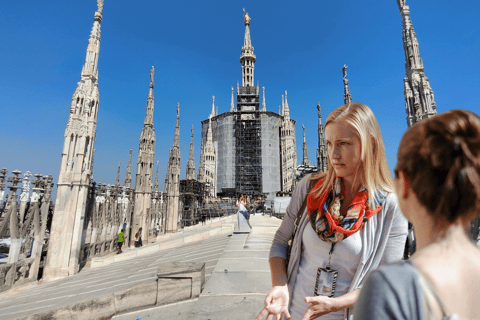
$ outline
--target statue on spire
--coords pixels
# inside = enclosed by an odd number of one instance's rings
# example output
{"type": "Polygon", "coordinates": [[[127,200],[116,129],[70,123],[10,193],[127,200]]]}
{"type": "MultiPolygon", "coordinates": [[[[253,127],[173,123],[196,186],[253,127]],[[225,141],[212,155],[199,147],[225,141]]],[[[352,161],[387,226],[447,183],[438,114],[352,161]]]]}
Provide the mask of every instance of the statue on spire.
{"type": "Polygon", "coordinates": [[[251,18],[249,16],[248,12],[245,11],[245,8],[243,8],[244,15],[245,25],[249,25],[251,18]]]}
{"type": "Polygon", "coordinates": [[[151,81],[150,83],[153,88],[154,82],[154,76],[155,70],[153,65],[151,68],[150,77],[151,81]]]}
{"type": "Polygon", "coordinates": [[[97,5],[98,9],[97,11],[101,13],[103,13],[104,0],[97,0],[97,5]]]}

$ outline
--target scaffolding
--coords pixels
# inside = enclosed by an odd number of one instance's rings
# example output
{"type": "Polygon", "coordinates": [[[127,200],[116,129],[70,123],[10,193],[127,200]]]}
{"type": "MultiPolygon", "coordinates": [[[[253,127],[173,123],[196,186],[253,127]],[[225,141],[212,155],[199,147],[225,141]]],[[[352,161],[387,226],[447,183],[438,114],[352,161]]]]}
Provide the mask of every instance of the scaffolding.
{"type": "Polygon", "coordinates": [[[260,108],[259,89],[259,85],[255,86],[237,86],[237,109],[235,125],[236,149],[236,157],[235,188],[237,193],[257,195],[262,193],[262,125],[260,108]]]}
{"type": "Polygon", "coordinates": [[[198,180],[180,180],[180,202],[183,204],[180,207],[182,211],[181,214],[181,227],[195,225],[200,218],[199,213],[199,207],[203,205],[206,194],[205,184],[197,181],[198,180]]]}

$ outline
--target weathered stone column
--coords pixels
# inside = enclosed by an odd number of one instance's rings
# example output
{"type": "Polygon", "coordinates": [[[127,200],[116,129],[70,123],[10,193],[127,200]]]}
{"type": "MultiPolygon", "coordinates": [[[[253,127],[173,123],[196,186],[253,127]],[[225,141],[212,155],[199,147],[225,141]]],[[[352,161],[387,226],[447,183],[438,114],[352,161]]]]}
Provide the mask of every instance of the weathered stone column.
{"type": "Polygon", "coordinates": [[[7,171],[6,168],[2,168],[4,169],[0,170],[0,208],[1,206],[3,201],[4,195],[5,183],[5,179],[7,171]]]}
{"type": "Polygon", "coordinates": [[[30,179],[31,175],[30,171],[26,171],[25,175],[24,173],[24,178],[22,182],[22,192],[20,196],[20,205],[19,209],[20,221],[21,225],[24,221],[26,208],[29,196],[30,186],[30,179]]]}
{"type": "Polygon", "coordinates": [[[9,205],[9,209],[7,213],[10,217],[10,221],[9,225],[10,229],[10,235],[11,243],[7,263],[12,263],[17,262],[19,257],[21,246],[21,242],[18,224],[17,208],[16,191],[19,187],[17,185],[22,179],[18,176],[22,173],[17,170],[11,172],[15,175],[6,180],[11,183],[10,188],[9,186],[10,192],[8,197],[9,205]]]}

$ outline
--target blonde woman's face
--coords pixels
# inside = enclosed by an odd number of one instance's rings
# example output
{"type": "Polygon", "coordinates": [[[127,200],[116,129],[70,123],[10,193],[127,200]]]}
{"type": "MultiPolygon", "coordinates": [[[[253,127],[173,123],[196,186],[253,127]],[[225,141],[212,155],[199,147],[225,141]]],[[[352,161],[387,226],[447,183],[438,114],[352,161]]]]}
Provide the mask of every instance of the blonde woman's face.
{"type": "Polygon", "coordinates": [[[340,122],[341,123],[329,123],[325,129],[325,136],[329,160],[331,165],[335,171],[337,177],[348,178],[354,178],[355,175],[361,163],[361,145],[360,140],[350,128],[350,127],[340,122]]]}

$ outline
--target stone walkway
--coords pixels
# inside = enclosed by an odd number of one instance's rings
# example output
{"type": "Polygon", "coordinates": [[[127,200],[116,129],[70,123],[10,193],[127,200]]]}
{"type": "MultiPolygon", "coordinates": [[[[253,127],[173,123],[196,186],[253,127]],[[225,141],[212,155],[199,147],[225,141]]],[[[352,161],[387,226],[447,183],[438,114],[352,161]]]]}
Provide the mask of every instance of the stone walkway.
{"type": "MultiPolygon", "coordinates": [[[[0,294],[0,319],[5,320],[20,319],[30,315],[57,309],[75,303],[98,297],[132,287],[155,278],[157,269],[162,263],[171,261],[186,262],[205,262],[206,283],[203,291],[199,298],[159,307],[142,310],[114,316],[116,320],[139,319],[212,319],[254,319],[263,307],[263,302],[265,295],[271,287],[268,254],[272,239],[282,220],[257,214],[251,217],[250,221],[253,227],[250,234],[219,234],[211,236],[207,239],[189,243],[173,248],[162,250],[147,254],[131,257],[124,261],[118,262],[111,261],[110,257],[104,257],[105,261],[110,261],[108,265],[96,268],[85,267],[80,273],[60,280],[43,284],[39,283],[25,286],[0,294]]],[[[180,234],[172,235],[168,241],[164,241],[165,245],[173,242],[178,243],[180,239],[192,239],[219,226],[219,221],[209,225],[192,228],[180,234]]]]}
{"type": "Polygon", "coordinates": [[[233,234],[216,265],[199,298],[169,305],[151,308],[114,316],[111,320],[135,320],[139,318],[143,320],[171,319],[180,320],[233,320],[254,319],[264,306],[263,302],[266,294],[271,288],[271,279],[268,261],[269,250],[275,233],[282,221],[278,219],[257,214],[251,217],[250,222],[253,228],[249,234],[233,234]]]}
{"type": "MultiPolygon", "coordinates": [[[[20,287],[0,294],[0,319],[4,320],[17,319],[30,315],[54,309],[84,300],[102,296],[106,294],[134,286],[152,278],[156,278],[156,272],[159,265],[165,262],[176,261],[206,262],[206,280],[210,278],[211,274],[230,239],[228,234],[218,234],[201,241],[191,242],[177,247],[139,256],[120,262],[116,262],[103,267],[93,268],[85,267],[79,273],[72,276],[48,283],[35,283],[20,287]]],[[[221,222],[217,220],[205,226],[198,226],[170,236],[164,244],[177,243],[182,239],[216,229],[221,222]]],[[[107,259],[113,256],[120,257],[139,249],[127,249],[120,255],[111,254],[102,258],[107,259]]]]}

